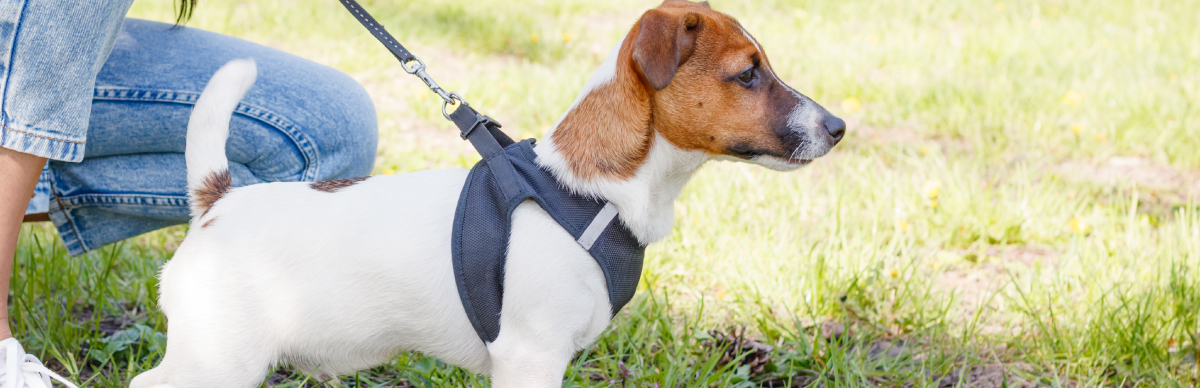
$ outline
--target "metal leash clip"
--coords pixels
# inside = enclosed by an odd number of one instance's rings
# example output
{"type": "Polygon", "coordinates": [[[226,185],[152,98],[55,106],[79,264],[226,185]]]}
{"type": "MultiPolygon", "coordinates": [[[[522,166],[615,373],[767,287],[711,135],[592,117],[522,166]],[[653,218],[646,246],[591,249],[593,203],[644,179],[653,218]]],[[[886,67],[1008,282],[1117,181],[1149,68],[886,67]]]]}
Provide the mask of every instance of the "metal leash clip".
{"type": "Polygon", "coordinates": [[[446,92],[425,70],[427,65],[419,58],[414,56],[412,61],[417,63],[410,68],[405,62],[401,61],[401,67],[408,73],[414,75],[423,81],[427,86],[431,90],[443,99],[442,111],[443,115],[446,119],[451,120],[446,108],[450,105],[458,106],[466,103],[461,96],[455,92],[446,92]]]}
{"type": "Polygon", "coordinates": [[[468,104],[457,92],[447,92],[425,72],[426,65],[420,58],[415,56],[401,45],[364,9],[355,0],[339,0],[363,26],[367,28],[395,57],[399,61],[401,66],[407,73],[418,77],[434,92],[443,100],[442,111],[444,117],[452,121],[447,110],[450,105],[460,107],[468,104]],[[410,66],[412,62],[416,63],[410,66]]]}

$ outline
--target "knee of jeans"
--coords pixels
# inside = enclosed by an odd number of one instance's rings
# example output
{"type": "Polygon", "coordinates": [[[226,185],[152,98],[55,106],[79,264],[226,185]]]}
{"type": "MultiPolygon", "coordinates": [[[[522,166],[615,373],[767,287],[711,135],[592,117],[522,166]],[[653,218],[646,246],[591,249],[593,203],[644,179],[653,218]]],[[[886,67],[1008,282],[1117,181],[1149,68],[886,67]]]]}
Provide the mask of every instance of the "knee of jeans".
{"type": "Polygon", "coordinates": [[[320,108],[325,110],[318,115],[323,118],[322,128],[313,128],[313,136],[320,155],[319,179],[333,179],[364,176],[369,175],[373,169],[377,153],[378,133],[376,112],[371,98],[360,84],[345,74],[338,73],[338,77],[326,77],[323,81],[329,101],[320,108]]]}

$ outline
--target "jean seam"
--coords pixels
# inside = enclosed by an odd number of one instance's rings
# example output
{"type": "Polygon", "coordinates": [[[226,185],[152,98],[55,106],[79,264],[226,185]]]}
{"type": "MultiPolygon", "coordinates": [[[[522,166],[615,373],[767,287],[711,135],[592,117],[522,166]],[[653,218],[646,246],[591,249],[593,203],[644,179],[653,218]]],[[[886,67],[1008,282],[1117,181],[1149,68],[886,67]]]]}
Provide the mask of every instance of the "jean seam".
{"type": "Polygon", "coordinates": [[[60,207],[66,206],[77,207],[99,204],[122,205],[154,206],[169,207],[186,207],[189,199],[187,196],[150,194],[105,193],[103,194],[86,194],[76,195],[64,198],[58,200],[60,207]]]}
{"type": "MultiPolygon", "coordinates": [[[[272,127],[289,138],[303,156],[305,160],[305,167],[301,174],[299,181],[312,181],[316,179],[320,165],[319,151],[298,126],[274,112],[257,105],[240,102],[233,111],[259,121],[272,127]]],[[[93,100],[164,102],[194,105],[200,94],[186,91],[143,89],[116,87],[96,87],[94,93],[93,100]]]]}
{"type": "Polygon", "coordinates": [[[47,181],[50,186],[50,192],[54,197],[59,206],[59,211],[61,211],[68,224],[69,225],[75,241],[80,247],[84,254],[90,250],[89,248],[82,238],[83,237],[75,223],[69,209],[64,206],[62,199],[59,195],[53,180],[53,175],[47,181]]]}
{"type": "Polygon", "coordinates": [[[2,127],[5,129],[25,135],[32,136],[52,141],[68,143],[77,144],[86,144],[86,141],[73,141],[69,140],[57,139],[29,132],[18,130],[13,128],[6,125],[0,125],[2,127]]]}
{"type": "Polygon", "coordinates": [[[8,96],[7,91],[10,84],[13,66],[16,56],[16,49],[22,25],[24,20],[23,16],[30,0],[26,0],[22,5],[21,9],[17,17],[17,23],[14,27],[12,40],[10,41],[9,60],[6,68],[4,88],[0,93],[0,121],[4,124],[8,124],[8,117],[7,113],[8,105],[8,96]]]}

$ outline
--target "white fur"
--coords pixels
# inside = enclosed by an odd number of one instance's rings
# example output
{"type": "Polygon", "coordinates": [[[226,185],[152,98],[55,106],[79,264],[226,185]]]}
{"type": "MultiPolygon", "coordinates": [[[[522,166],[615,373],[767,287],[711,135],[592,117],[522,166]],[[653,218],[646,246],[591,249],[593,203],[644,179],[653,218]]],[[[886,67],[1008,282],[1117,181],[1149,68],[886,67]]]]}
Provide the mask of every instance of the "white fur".
{"type": "MultiPolygon", "coordinates": [[[[256,66],[254,61],[249,59],[240,59],[231,61],[219,69],[213,76],[196,103],[189,121],[186,141],[185,160],[188,173],[187,178],[189,193],[193,193],[213,173],[229,169],[225,150],[232,114],[239,102],[256,80],[256,66]],[[196,127],[203,130],[191,130],[196,127]]],[[[198,217],[202,211],[193,200],[191,211],[193,217],[198,217]]]]}
{"type": "MultiPolygon", "coordinates": [[[[169,319],[167,351],[161,364],[133,379],[133,388],[256,387],[272,366],[287,363],[324,380],[383,363],[401,351],[414,350],[492,377],[493,388],[558,387],[573,354],[593,342],[612,318],[604,276],[594,259],[536,203],[526,202],[515,210],[505,273],[499,338],[485,346],[473,329],[462,307],[453,274],[450,245],[453,216],[467,170],[423,170],[395,176],[376,176],[332,193],[314,190],[308,183],[270,183],[232,189],[210,209],[204,223],[195,222],[186,239],[162,272],[160,306],[169,319]]],[[[703,152],[682,150],[657,134],[644,162],[628,180],[584,180],[573,176],[548,134],[536,149],[539,164],[551,170],[565,186],[578,192],[607,199],[617,206],[621,218],[643,244],[659,241],[670,232],[674,213],[673,204],[692,174],[711,157],[703,152]]],[[[238,61],[220,69],[205,90],[189,125],[188,146],[189,187],[195,188],[207,174],[225,167],[223,142],[228,135],[229,113],[253,80],[253,63],[238,61]]],[[[620,43],[576,100],[576,104],[598,86],[613,81],[620,43]]]]}
{"type": "MultiPolygon", "coordinates": [[[[218,201],[204,218],[209,227],[196,222],[178,251],[162,271],[160,306],[169,319],[167,352],[159,366],[134,378],[132,387],[256,387],[272,366],[286,363],[325,379],[377,365],[406,350],[415,350],[481,374],[492,374],[495,387],[557,387],[572,355],[592,342],[608,324],[611,312],[604,276],[592,257],[540,207],[529,201],[514,211],[499,337],[488,346],[478,338],[461,304],[450,258],[452,220],[467,170],[425,170],[396,176],[376,176],[333,193],[314,190],[306,183],[273,183],[234,188],[218,201]]],[[[227,137],[229,115],[253,78],[254,66],[241,62],[222,67],[210,82],[193,117],[186,156],[200,179],[227,166],[214,161],[225,149],[213,145],[227,137]]]]}

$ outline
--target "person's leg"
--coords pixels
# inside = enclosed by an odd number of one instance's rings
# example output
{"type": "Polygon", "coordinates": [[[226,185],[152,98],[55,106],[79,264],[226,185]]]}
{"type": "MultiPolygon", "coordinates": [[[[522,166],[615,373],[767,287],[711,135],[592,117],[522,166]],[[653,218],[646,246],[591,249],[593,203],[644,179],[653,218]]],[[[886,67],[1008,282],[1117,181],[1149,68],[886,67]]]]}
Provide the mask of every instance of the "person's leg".
{"type": "MultiPolygon", "coordinates": [[[[19,152],[0,147],[0,183],[0,209],[0,289],[8,291],[17,243],[21,227],[22,213],[37,181],[38,176],[46,160],[45,158],[19,152]]],[[[12,334],[8,322],[7,297],[0,301],[0,319],[3,323],[0,327],[0,340],[11,338],[12,334]]]]}
{"type": "Polygon", "coordinates": [[[188,221],[184,153],[186,127],[193,103],[215,70],[231,59],[252,58],[258,63],[258,81],[235,111],[227,151],[235,186],[277,181],[312,181],[369,175],[374,161],[377,140],[375,111],[368,95],[352,78],[330,68],[256,44],[213,33],[160,23],[128,19],[97,81],[85,158],[81,163],[50,162],[46,179],[50,190],[49,213],[71,254],[79,254],[141,233],[188,221]]]}

